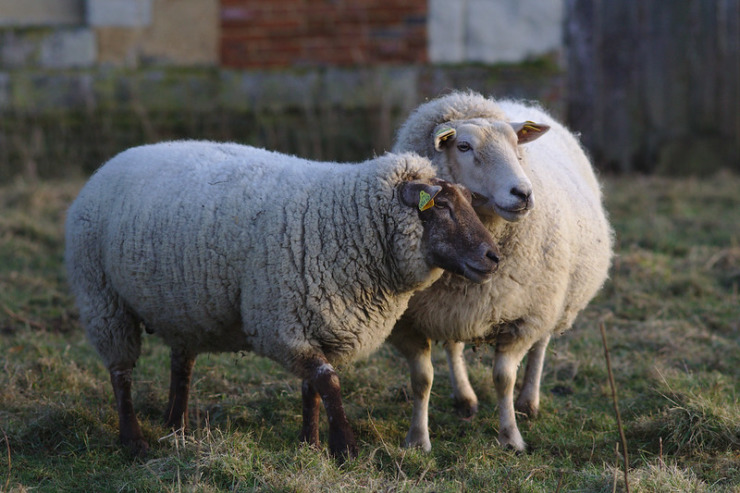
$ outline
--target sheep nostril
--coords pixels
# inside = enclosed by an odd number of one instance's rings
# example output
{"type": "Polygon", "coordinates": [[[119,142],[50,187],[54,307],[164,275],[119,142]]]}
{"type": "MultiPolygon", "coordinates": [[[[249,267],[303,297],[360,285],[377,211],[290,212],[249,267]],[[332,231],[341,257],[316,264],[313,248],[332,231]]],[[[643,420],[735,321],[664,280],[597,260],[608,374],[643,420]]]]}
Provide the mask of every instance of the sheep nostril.
{"type": "Polygon", "coordinates": [[[490,250],[486,253],[486,257],[490,259],[493,263],[498,264],[499,262],[499,258],[497,254],[492,250],[490,250]]]}
{"type": "Polygon", "coordinates": [[[531,191],[527,190],[523,190],[517,187],[513,187],[510,191],[510,193],[518,198],[524,202],[526,202],[530,199],[531,191]]]}

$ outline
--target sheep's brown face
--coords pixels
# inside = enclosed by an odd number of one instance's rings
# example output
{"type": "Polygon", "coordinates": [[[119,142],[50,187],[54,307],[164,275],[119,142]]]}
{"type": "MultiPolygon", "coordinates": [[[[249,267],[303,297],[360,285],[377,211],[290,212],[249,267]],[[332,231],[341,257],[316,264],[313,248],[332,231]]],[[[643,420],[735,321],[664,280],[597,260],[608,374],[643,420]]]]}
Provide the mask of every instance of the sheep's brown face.
{"type": "Polygon", "coordinates": [[[474,204],[478,198],[463,186],[455,185],[440,179],[434,178],[429,180],[419,180],[408,182],[402,187],[401,198],[404,204],[417,209],[424,228],[422,245],[427,263],[465,277],[479,284],[489,280],[497,268],[499,260],[499,250],[489,232],[480,221],[473,208],[474,204]]]}

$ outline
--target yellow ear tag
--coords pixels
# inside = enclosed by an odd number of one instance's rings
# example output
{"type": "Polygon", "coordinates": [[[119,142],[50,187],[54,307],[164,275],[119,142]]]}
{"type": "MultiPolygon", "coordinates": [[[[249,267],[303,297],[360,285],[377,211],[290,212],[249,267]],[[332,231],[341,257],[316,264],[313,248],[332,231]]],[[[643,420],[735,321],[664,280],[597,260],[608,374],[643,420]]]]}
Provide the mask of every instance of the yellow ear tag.
{"type": "Polygon", "coordinates": [[[540,130],[540,128],[535,122],[529,121],[525,121],[521,130],[520,129],[520,133],[525,134],[529,131],[535,131],[535,132],[540,130]]]}
{"type": "Polygon", "coordinates": [[[437,131],[435,135],[435,139],[440,142],[444,142],[445,141],[452,136],[454,136],[456,132],[453,128],[446,127],[437,131]]]}
{"type": "Polygon", "coordinates": [[[426,191],[420,190],[419,211],[424,211],[434,206],[434,202],[433,198],[426,191]]]}

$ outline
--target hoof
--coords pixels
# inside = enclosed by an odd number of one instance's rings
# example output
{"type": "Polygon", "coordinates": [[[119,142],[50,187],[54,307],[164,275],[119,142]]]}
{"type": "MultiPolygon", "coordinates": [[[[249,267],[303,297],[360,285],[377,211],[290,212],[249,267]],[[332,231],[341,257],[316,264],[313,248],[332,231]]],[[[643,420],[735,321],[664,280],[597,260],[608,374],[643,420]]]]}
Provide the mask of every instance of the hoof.
{"type": "Polygon", "coordinates": [[[349,433],[335,435],[330,432],[329,445],[330,453],[341,466],[346,460],[356,458],[358,454],[358,448],[354,436],[350,431],[349,433]]]}
{"type": "Polygon", "coordinates": [[[454,406],[456,413],[462,418],[468,420],[474,417],[478,412],[478,403],[464,400],[454,400],[454,406]]]}
{"type": "Polygon", "coordinates": [[[310,447],[316,449],[320,449],[320,443],[318,433],[318,429],[315,433],[311,432],[305,433],[307,432],[302,432],[298,440],[302,443],[306,443],[310,447]]]}
{"type": "Polygon", "coordinates": [[[507,434],[499,434],[498,440],[500,444],[504,449],[511,450],[515,452],[519,455],[527,452],[527,446],[518,431],[514,434],[513,432],[511,435],[507,434]]]}
{"type": "Polygon", "coordinates": [[[432,447],[429,438],[409,438],[408,435],[404,442],[403,447],[406,448],[415,448],[420,449],[424,452],[427,453],[431,452],[432,447]]]}
{"type": "Polygon", "coordinates": [[[144,458],[148,455],[149,449],[149,444],[142,438],[137,439],[122,441],[122,443],[127,450],[131,453],[131,455],[137,458],[144,458]]]}
{"type": "Polygon", "coordinates": [[[515,404],[515,410],[523,415],[529,419],[537,419],[539,412],[539,406],[536,406],[531,403],[527,401],[517,401],[515,404]]]}
{"type": "Polygon", "coordinates": [[[506,450],[511,451],[517,456],[521,456],[527,453],[527,449],[526,444],[523,449],[519,449],[514,446],[510,444],[508,444],[504,446],[505,451],[506,450]]]}
{"type": "Polygon", "coordinates": [[[330,452],[332,456],[339,465],[341,465],[347,461],[356,458],[358,455],[358,446],[354,443],[350,443],[345,446],[336,448],[334,447],[330,447],[330,452]]]}

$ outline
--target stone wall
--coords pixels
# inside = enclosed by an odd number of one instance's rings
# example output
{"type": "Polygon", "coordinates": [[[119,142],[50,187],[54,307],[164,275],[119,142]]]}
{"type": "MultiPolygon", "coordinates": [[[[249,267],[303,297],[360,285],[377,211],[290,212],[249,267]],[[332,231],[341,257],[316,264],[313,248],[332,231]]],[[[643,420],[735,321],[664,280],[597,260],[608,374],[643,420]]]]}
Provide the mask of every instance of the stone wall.
{"type": "Polygon", "coordinates": [[[155,65],[182,66],[216,66],[219,62],[219,0],[37,0],[26,2],[14,0],[0,0],[0,70],[31,68],[50,69],[113,67],[134,67],[155,65]]]}
{"type": "MultiPolygon", "coordinates": [[[[470,88],[483,93],[537,99],[558,110],[563,76],[553,57],[538,58],[520,65],[431,65],[427,53],[427,19],[447,12],[428,0],[343,0],[332,2],[313,0],[89,0],[0,0],[0,180],[21,174],[30,179],[73,173],[89,173],[114,153],[133,145],[173,138],[203,138],[244,142],[319,159],[358,160],[389,150],[400,121],[420,102],[450,90],[470,88]]],[[[467,54],[460,58],[446,58],[447,62],[470,62],[467,54]]]]}
{"type": "Polygon", "coordinates": [[[430,66],[412,66],[263,71],[204,68],[172,68],[84,70],[45,72],[15,71],[0,75],[0,180],[22,174],[30,179],[76,173],[89,173],[114,154],[130,146],[170,139],[196,138],[242,142],[317,159],[359,160],[388,151],[399,125],[412,109],[426,99],[456,88],[470,88],[486,94],[500,94],[541,101],[557,111],[561,98],[562,74],[557,67],[545,61],[495,67],[473,66],[436,67],[430,66]]]}

